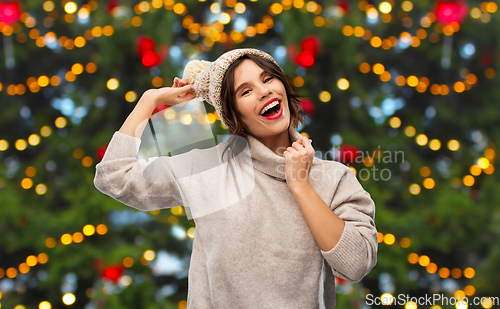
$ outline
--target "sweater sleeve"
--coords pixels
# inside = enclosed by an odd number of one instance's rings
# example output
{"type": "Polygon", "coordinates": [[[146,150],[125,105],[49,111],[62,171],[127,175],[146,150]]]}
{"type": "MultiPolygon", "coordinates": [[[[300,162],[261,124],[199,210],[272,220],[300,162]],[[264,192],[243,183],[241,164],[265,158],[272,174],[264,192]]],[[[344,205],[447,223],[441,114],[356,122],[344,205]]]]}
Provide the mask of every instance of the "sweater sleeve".
{"type": "Polygon", "coordinates": [[[149,158],[147,161],[143,159],[137,160],[137,156],[141,141],[139,138],[133,137],[116,131],[113,136],[108,146],[102,161],[96,165],[96,172],[94,180],[94,186],[103,193],[124,204],[139,210],[148,211],[165,208],[169,208],[183,205],[181,191],[176,178],[173,173],[170,167],[172,163],[170,157],[159,157],[149,158]]]}
{"type": "Polygon", "coordinates": [[[326,252],[322,250],[320,251],[331,267],[333,272],[338,277],[353,282],[359,282],[370,272],[377,263],[378,237],[374,221],[375,215],[375,205],[368,192],[364,190],[351,169],[348,167],[339,182],[331,203],[330,208],[346,223],[343,232],[339,241],[331,250],[326,252]]]}

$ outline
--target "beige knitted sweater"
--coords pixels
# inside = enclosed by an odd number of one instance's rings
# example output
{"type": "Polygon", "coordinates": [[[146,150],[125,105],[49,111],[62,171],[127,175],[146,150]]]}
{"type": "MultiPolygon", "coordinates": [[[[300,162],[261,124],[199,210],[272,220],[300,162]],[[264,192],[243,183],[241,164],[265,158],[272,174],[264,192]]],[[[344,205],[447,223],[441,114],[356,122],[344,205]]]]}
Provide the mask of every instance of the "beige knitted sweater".
{"type": "MultiPolygon", "coordinates": [[[[338,162],[314,158],[310,173],[311,185],[334,213],[346,222],[340,241],[328,252],[323,251],[318,245],[292,193],[285,182],[285,160],[250,135],[248,140],[246,160],[233,160],[233,164],[219,162],[224,143],[202,150],[194,149],[182,155],[137,160],[137,156],[141,140],[116,130],[101,162],[97,164],[94,184],[98,190],[123,203],[139,210],[147,211],[183,205],[193,219],[196,226],[188,278],[188,309],[216,308],[220,309],[255,308],[290,309],[335,308],[335,276],[353,282],[361,281],[376,264],[378,246],[377,231],[374,223],[375,205],[369,194],[364,190],[351,169],[338,162]]],[[[298,140],[302,135],[290,127],[289,131],[292,142],[298,140]]]]}

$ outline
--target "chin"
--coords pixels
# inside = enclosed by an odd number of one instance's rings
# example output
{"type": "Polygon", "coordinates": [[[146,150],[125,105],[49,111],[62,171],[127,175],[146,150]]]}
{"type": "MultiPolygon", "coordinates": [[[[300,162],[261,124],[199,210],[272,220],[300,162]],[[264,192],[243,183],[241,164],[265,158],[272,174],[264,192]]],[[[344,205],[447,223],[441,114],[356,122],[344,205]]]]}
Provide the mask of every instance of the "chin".
{"type": "Polygon", "coordinates": [[[270,131],[272,131],[268,133],[272,133],[269,135],[278,135],[288,131],[288,129],[290,122],[288,121],[282,121],[284,120],[280,121],[271,126],[270,131]]]}

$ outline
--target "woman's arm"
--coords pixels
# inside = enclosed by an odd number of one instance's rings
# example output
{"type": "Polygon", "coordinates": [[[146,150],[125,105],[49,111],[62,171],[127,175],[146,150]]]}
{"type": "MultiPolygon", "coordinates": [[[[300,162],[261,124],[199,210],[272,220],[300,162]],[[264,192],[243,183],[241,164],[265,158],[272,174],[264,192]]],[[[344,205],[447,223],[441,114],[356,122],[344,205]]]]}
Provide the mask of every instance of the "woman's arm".
{"type": "Polygon", "coordinates": [[[194,96],[191,85],[180,86],[177,80],[172,88],[167,87],[149,90],[144,93],[134,109],[123,124],[120,130],[115,132],[100,163],[96,164],[96,172],[94,180],[94,186],[103,193],[124,204],[140,210],[152,210],[179,206],[183,204],[181,192],[178,182],[171,168],[174,158],[167,157],[151,158],[147,161],[143,159],[137,160],[137,155],[143,130],[155,107],[162,104],[174,105],[191,100],[194,96]],[[149,166],[148,173],[146,179],[144,173],[149,166]]]}
{"type": "Polygon", "coordinates": [[[341,237],[337,244],[329,251],[322,250],[323,255],[331,267],[335,275],[344,279],[354,282],[359,282],[374,268],[377,262],[378,242],[378,237],[375,222],[375,204],[369,193],[364,190],[351,169],[346,168],[346,172],[337,185],[337,189],[329,206],[335,214],[345,222],[345,226],[341,237]]]}
{"type": "Polygon", "coordinates": [[[310,183],[308,183],[301,186],[293,187],[292,192],[314,236],[316,241],[322,250],[326,252],[334,248],[340,239],[344,230],[345,222],[333,212],[315,190],[310,183]]]}
{"type": "Polygon", "coordinates": [[[351,169],[337,162],[332,165],[324,166],[326,175],[340,173],[338,180],[327,179],[336,182],[335,189],[332,200],[328,206],[309,183],[309,173],[314,156],[314,150],[308,138],[303,137],[283,152],[286,159],[286,169],[287,184],[296,199],[317,242],[321,249],[322,254],[331,267],[334,274],[344,279],[354,282],[358,282],[364,278],[376,264],[377,260],[378,241],[377,232],[374,222],[375,210],[375,205],[368,192],[364,190],[351,169]]]}
{"type": "Polygon", "coordinates": [[[331,205],[327,205],[310,184],[305,184],[293,187],[292,191],[309,226],[320,248],[323,255],[336,275],[353,282],[358,282],[364,278],[376,264],[377,259],[378,241],[377,232],[374,222],[375,205],[369,194],[361,186],[350,169],[348,169],[338,184],[331,205]]]}

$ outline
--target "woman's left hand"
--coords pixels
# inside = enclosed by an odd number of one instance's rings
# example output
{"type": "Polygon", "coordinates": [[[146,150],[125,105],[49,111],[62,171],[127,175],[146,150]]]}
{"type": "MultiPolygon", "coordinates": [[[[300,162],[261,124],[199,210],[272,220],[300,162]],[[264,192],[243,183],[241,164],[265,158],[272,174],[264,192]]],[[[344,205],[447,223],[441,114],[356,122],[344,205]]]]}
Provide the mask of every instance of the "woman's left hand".
{"type": "Polygon", "coordinates": [[[309,175],[315,152],[311,144],[312,140],[309,139],[304,136],[295,142],[282,153],[285,158],[285,172],[287,185],[291,189],[298,187],[305,184],[309,184],[309,175]]]}

